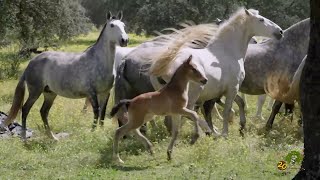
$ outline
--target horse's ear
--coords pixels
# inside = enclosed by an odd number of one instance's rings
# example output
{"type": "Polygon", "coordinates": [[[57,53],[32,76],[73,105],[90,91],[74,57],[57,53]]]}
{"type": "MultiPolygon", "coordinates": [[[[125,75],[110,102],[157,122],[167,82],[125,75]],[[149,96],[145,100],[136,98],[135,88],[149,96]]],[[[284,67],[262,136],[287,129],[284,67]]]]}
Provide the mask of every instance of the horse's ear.
{"type": "Polygon", "coordinates": [[[193,55],[190,55],[186,62],[187,63],[189,64],[191,62],[192,56],[193,55]]]}
{"type": "Polygon", "coordinates": [[[253,14],[249,11],[250,10],[245,9],[246,14],[250,16],[253,14]]]}
{"type": "Polygon", "coordinates": [[[107,14],[107,20],[110,20],[112,17],[112,13],[109,11],[107,14]]]}
{"type": "Polygon", "coordinates": [[[218,18],[216,18],[216,24],[219,25],[222,23],[222,20],[218,18]]]}
{"type": "Polygon", "coordinates": [[[123,16],[123,12],[121,11],[120,11],[117,16],[118,19],[121,20],[122,20],[123,16]]]}

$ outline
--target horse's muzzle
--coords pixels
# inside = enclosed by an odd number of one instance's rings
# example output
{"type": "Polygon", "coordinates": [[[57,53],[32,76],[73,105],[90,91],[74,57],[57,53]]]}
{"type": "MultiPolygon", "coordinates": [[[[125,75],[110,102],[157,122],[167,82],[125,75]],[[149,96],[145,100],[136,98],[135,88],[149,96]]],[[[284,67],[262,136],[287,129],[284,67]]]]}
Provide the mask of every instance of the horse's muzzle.
{"type": "Polygon", "coordinates": [[[283,31],[281,30],[278,32],[273,33],[273,34],[277,40],[281,40],[279,39],[283,38],[283,31]]]}
{"type": "Polygon", "coordinates": [[[204,86],[207,82],[207,79],[204,79],[200,81],[204,86]]]}
{"type": "Polygon", "coordinates": [[[120,45],[122,47],[126,47],[128,45],[129,39],[127,39],[121,38],[120,45]]]}

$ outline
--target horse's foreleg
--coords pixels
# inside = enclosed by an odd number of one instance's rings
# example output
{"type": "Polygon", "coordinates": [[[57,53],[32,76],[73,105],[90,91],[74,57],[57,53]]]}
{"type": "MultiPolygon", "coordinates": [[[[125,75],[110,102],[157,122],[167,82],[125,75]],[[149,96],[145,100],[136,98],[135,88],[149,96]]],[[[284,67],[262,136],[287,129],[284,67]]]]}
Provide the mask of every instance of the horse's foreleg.
{"type": "Polygon", "coordinates": [[[94,91],[91,91],[89,97],[92,107],[94,115],[94,118],[92,126],[92,131],[94,131],[97,125],[99,116],[99,105],[97,95],[94,91]]]}
{"type": "Polygon", "coordinates": [[[276,100],[273,105],[272,110],[272,111],[266,124],[266,130],[271,130],[276,114],[278,113],[282,104],[282,102],[276,100]]]}
{"type": "Polygon", "coordinates": [[[264,119],[262,115],[262,108],[266,100],[266,96],[267,97],[265,93],[264,95],[260,95],[258,96],[257,105],[257,111],[255,117],[261,120],[265,120],[264,119]]]}
{"type": "MultiPolygon", "coordinates": [[[[229,123],[233,122],[235,114],[235,110],[234,112],[233,108],[231,108],[231,114],[230,114],[228,122],[231,122],[229,123]]],[[[224,108],[225,107],[225,103],[220,99],[215,102],[220,105],[220,106],[224,108]]]]}
{"type": "Polygon", "coordinates": [[[171,160],[172,158],[172,154],[173,146],[175,145],[179,132],[181,120],[181,116],[179,115],[174,115],[170,117],[172,117],[171,125],[172,129],[172,132],[171,130],[172,137],[170,143],[167,150],[167,160],[171,160]]]}
{"type": "Polygon", "coordinates": [[[100,119],[99,123],[101,127],[102,126],[104,125],[104,121],[106,112],[106,109],[110,95],[110,93],[105,94],[107,95],[99,96],[99,100],[100,114],[99,113],[100,117],[99,119],[100,119]]]}
{"type": "Polygon", "coordinates": [[[50,109],[52,106],[55,99],[57,95],[58,94],[53,93],[49,93],[45,92],[44,95],[44,101],[42,106],[40,110],[41,117],[44,124],[47,135],[51,138],[55,140],[58,140],[58,138],[56,138],[52,132],[48,122],[48,116],[50,109]]]}
{"type": "Polygon", "coordinates": [[[248,104],[247,100],[246,95],[245,93],[241,93],[241,97],[244,103],[244,110],[247,111],[248,109],[248,104]]]}
{"type": "Polygon", "coordinates": [[[230,117],[232,106],[232,104],[237,94],[237,91],[233,92],[230,92],[226,97],[225,106],[224,104],[223,119],[224,119],[223,123],[223,127],[222,136],[226,137],[228,134],[228,121],[230,117]]]}
{"type": "Polygon", "coordinates": [[[245,104],[242,98],[238,95],[236,95],[235,100],[235,101],[239,108],[240,116],[240,133],[243,137],[243,134],[244,136],[243,131],[245,127],[246,121],[245,112],[244,107],[245,109],[245,104]]]}

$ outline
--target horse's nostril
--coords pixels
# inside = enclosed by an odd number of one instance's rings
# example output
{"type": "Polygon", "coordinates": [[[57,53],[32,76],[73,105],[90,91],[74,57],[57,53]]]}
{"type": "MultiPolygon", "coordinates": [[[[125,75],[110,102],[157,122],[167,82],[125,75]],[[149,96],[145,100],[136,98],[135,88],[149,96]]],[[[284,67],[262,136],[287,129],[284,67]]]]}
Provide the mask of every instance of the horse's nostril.
{"type": "Polygon", "coordinates": [[[207,79],[203,79],[205,80],[201,80],[202,85],[203,84],[206,84],[207,83],[207,79]]]}

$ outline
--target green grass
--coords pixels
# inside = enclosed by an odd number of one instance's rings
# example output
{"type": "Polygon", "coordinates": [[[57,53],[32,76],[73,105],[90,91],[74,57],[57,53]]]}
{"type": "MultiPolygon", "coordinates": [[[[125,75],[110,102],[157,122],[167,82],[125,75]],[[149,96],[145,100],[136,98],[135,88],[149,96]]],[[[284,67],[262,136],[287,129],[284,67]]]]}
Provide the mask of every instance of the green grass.
{"type": "MultiPolygon", "coordinates": [[[[107,119],[104,128],[99,128],[94,132],[90,132],[93,115],[90,110],[86,114],[81,113],[84,99],[74,100],[58,97],[55,102],[49,116],[49,122],[54,132],[68,132],[70,136],[62,139],[58,142],[54,142],[47,138],[43,131],[43,124],[40,117],[39,111],[42,101],[42,97],[38,100],[30,112],[27,123],[28,127],[34,130],[34,137],[25,144],[18,138],[0,139],[0,179],[259,179],[291,179],[297,172],[300,164],[289,165],[285,172],[277,169],[278,161],[283,160],[288,153],[293,150],[302,151],[302,139],[299,135],[296,115],[292,123],[289,119],[282,116],[277,116],[273,130],[265,136],[263,129],[265,122],[254,118],[256,103],[256,96],[249,96],[249,108],[247,114],[247,127],[244,138],[239,137],[238,127],[239,115],[235,116],[235,122],[230,125],[228,139],[214,139],[203,135],[195,145],[189,145],[190,136],[192,132],[192,125],[188,122],[183,126],[178,143],[174,149],[172,162],[167,162],[166,157],[166,149],[170,139],[164,127],[162,118],[157,118],[158,129],[149,129],[148,136],[154,145],[155,155],[151,157],[142,145],[132,137],[120,142],[120,154],[125,163],[124,165],[116,165],[111,162],[112,148],[112,141],[115,129],[117,125],[114,121],[107,119]]],[[[0,110],[5,112],[9,110],[17,80],[0,80],[0,110]]],[[[94,42],[99,33],[93,32],[86,36],[81,36],[65,44],[58,50],[81,52],[94,42]]],[[[140,43],[147,38],[131,34],[130,39],[133,46],[140,43]]],[[[213,121],[221,130],[223,124],[218,120],[213,121]]],[[[270,112],[263,108],[263,114],[266,119],[270,112]]],[[[20,67],[22,71],[28,62],[24,61],[20,67]]],[[[2,49],[0,53],[6,53],[8,49],[2,49]]],[[[109,103],[108,112],[112,106],[112,102],[109,103]]]]}

